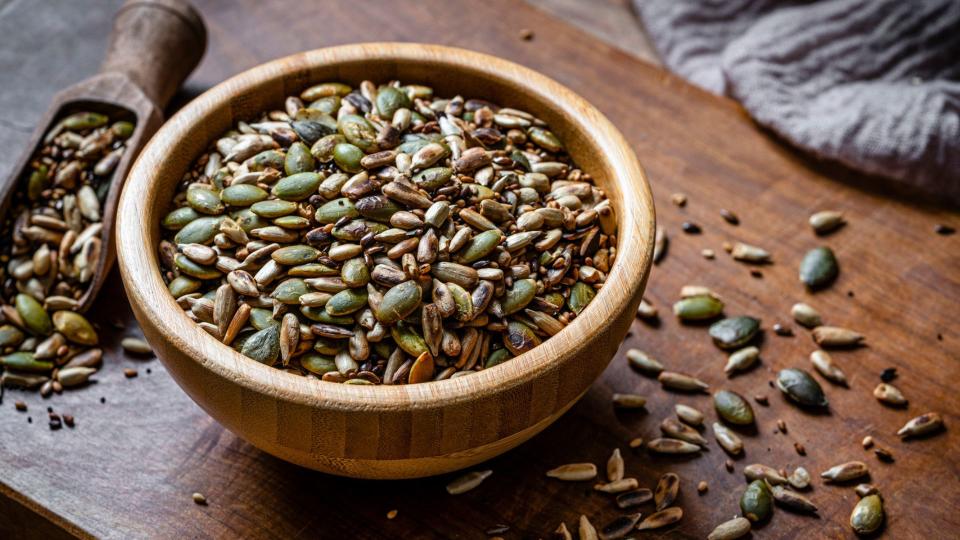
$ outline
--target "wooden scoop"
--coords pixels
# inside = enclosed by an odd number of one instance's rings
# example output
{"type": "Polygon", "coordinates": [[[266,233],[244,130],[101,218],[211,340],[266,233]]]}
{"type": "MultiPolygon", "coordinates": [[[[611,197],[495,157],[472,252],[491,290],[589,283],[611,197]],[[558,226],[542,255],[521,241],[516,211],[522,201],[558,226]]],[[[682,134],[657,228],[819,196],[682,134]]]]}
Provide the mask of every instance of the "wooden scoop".
{"type": "Polygon", "coordinates": [[[206,31],[200,15],[184,0],[127,0],[116,15],[106,56],[99,73],[58,93],[37,127],[10,177],[0,180],[0,216],[7,216],[15,192],[26,189],[25,174],[35,153],[43,142],[44,136],[57,122],[73,113],[87,111],[107,114],[112,120],[125,119],[134,122],[136,128],[127,141],[123,155],[113,172],[105,199],[101,205],[102,228],[101,248],[95,271],[79,301],[78,311],[86,311],[93,302],[115,259],[116,253],[113,237],[116,208],[127,172],[142,147],[163,122],[163,109],[181,84],[200,61],[206,45],[206,31]]]}

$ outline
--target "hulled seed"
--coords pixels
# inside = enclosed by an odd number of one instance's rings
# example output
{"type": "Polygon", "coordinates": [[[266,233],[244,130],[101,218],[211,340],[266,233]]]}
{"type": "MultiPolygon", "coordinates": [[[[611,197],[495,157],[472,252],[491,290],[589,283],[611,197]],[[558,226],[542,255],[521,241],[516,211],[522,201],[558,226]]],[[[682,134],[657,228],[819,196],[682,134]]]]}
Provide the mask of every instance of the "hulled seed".
{"type": "Polygon", "coordinates": [[[739,455],[743,450],[743,443],[739,436],[727,427],[719,423],[713,422],[712,427],[716,440],[725,451],[734,456],[739,455]]]}
{"type": "Polygon", "coordinates": [[[708,540],[734,540],[749,534],[751,527],[751,521],[743,517],[738,517],[720,524],[714,528],[708,536],[708,540]]]}
{"type": "Polygon", "coordinates": [[[660,528],[670,525],[679,521],[683,515],[683,510],[677,506],[658,511],[644,519],[641,523],[636,526],[637,530],[644,530],[660,528]]]}
{"type": "Polygon", "coordinates": [[[856,479],[865,476],[869,473],[867,465],[865,463],[857,461],[853,461],[834,466],[821,473],[821,478],[829,482],[844,482],[856,479]]]}
{"type": "Polygon", "coordinates": [[[830,326],[818,326],[813,329],[812,336],[818,346],[830,348],[845,348],[860,346],[865,339],[863,335],[857,332],[846,328],[830,326]]]}
{"type": "Polygon", "coordinates": [[[566,481],[580,481],[591,480],[597,476],[597,467],[592,463],[572,463],[557,467],[546,472],[546,476],[566,481]]]}
{"type": "Polygon", "coordinates": [[[451,482],[446,486],[446,490],[449,494],[454,495],[461,494],[476,488],[487,478],[492,475],[493,470],[483,470],[481,471],[473,471],[460,476],[451,482]]]}
{"type": "Polygon", "coordinates": [[[752,522],[762,522],[769,518],[772,512],[772,495],[765,481],[761,480],[754,480],[748,486],[742,495],[740,501],[740,507],[743,514],[746,518],[752,522]]]}
{"type": "Polygon", "coordinates": [[[943,419],[938,413],[930,412],[914,418],[907,422],[897,433],[898,436],[904,439],[911,437],[918,437],[937,432],[943,428],[943,419]]]}
{"type": "Polygon", "coordinates": [[[659,478],[654,495],[655,506],[658,511],[668,507],[673,504],[677,497],[679,492],[680,482],[679,476],[674,473],[665,473],[659,478]]]}

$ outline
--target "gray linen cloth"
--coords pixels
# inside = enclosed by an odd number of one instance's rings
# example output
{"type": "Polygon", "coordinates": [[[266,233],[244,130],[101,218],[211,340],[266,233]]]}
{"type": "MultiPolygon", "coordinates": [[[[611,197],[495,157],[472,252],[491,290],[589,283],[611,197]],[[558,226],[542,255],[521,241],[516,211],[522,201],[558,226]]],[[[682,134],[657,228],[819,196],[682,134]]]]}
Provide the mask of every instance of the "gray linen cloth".
{"type": "Polygon", "coordinates": [[[791,143],[814,154],[869,173],[889,177],[928,192],[945,196],[954,203],[960,202],[960,0],[828,0],[819,2],[779,0],[632,0],[665,65],[698,86],[739,100],[755,120],[791,143]]]}

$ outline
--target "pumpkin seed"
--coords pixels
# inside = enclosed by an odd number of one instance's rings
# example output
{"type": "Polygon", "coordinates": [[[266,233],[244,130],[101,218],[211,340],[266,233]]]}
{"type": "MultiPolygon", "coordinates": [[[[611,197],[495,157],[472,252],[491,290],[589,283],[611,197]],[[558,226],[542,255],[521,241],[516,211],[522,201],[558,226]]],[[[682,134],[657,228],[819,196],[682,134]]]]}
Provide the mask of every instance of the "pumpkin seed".
{"type": "Polygon", "coordinates": [[[637,349],[628,349],[626,356],[630,365],[634,368],[646,374],[655,376],[660,374],[664,369],[662,364],[644,352],[637,349]]]}
{"type": "Polygon", "coordinates": [[[592,301],[596,294],[595,289],[579,280],[572,286],[567,303],[568,307],[575,313],[579,315],[586,306],[592,301]]]}
{"type": "Polygon", "coordinates": [[[734,392],[726,390],[721,390],[714,394],[714,403],[718,414],[721,418],[730,423],[736,425],[749,425],[754,423],[754,414],[752,408],[747,400],[738,394],[734,392]]]}
{"type": "Polygon", "coordinates": [[[406,281],[391,288],[385,293],[379,309],[376,312],[377,319],[386,324],[392,324],[409,316],[420,304],[422,295],[422,291],[418,283],[414,281],[406,281]]]}
{"type": "Polygon", "coordinates": [[[797,369],[790,368],[779,371],[776,382],[776,386],[789,398],[801,406],[814,407],[824,407],[828,406],[828,402],[819,383],[803,370],[797,369]]]}
{"type": "Polygon", "coordinates": [[[356,289],[346,289],[337,293],[330,298],[325,305],[325,309],[326,313],[332,316],[341,316],[350,314],[360,310],[367,305],[368,295],[366,289],[360,288],[356,289]]]}
{"type": "Polygon", "coordinates": [[[722,448],[730,454],[736,456],[743,452],[743,444],[741,439],[731,430],[720,423],[714,422],[712,426],[715,438],[722,448]]]}
{"type": "Polygon", "coordinates": [[[45,336],[50,334],[53,330],[53,324],[50,317],[39,302],[31,296],[20,293],[15,298],[15,303],[16,311],[26,327],[27,330],[36,335],[45,336]]]}
{"type": "Polygon", "coordinates": [[[737,372],[744,371],[755,365],[759,358],[759,349],[754,346],[748,346],[733,353],[728,357],[728,361],[724,368],[725,373],[729,376],[737,372]]]}
{"type": "Polygon", "coordinates": [[[821,473],[821,478],[828,482],[844,482],[856,479],[868,475],[869,471],[865,463],[857,461],[853,461],[837,465],[821,473]]]}
{"type": "Polygon", "coordinates": [[[349,143],[338,143],[333,147],[332,154],[333,160],[338,167],[349,173],[359,173],[362,169],[360,162],[364,156],[364,152],[358,147],[349,143]]]}
{"type": "Polygon", "coordinates": [[[552,469],[546,472],[546,476],[566,481],[584,481],[594,479],[597,475],[597,467],[592,463],[570,463],[552,469]]]}
{"type": "Polygon", "coordinates": [[[733,540],[748,535],[751,529],[751,521],[743,517],[738,517],[722,523],[713,529],[713,531],[707,536],[708,540],[733,540]]]}
{"type": "Polygon", "coordinates": [[[67,311],[58,311],[53,314],[52,322],[57,331],[69,340],[78,344],[92,346],[98,344],[98,336],[92,325],[81,315],[75,312],[67,311]]]}
{"type": "Polygon", "coordinates": [[[723,302],[712,295],[700,295],[682,299],[673,305],[674,314],[680,319],[686,321],[697,321],[713,319],[722,313],[724,306],[723,302]]]}
{"type": "Polygon", "coordinates": [[[178,244],[208,244],[212,242],[219,230],[221,219],[217,217],[199,217],[188,223],[180,229],[174,238],[174,242],[178,244]]]}
{"type": "Polygon", "coordinates": [[[271,365],[277,360],[280,351],[279,336],[279,324],[271,324],[265,328],[256,332],[245,341],[241,349],[242,354],[256,361],[264,364],[271,365]]]}
{"type": "Polygon", "coordinates": [[[861,498],[855,506],[850,517],[850,525],[857,534],[871,534],[879,530],[883,523],[884,519],[884,512],[882,500],[879,494],[872,494],[861,498]]]}
{"type": "Polygon", "coordinates": [[[483,470],[481,471],[473,471],[460,476],[451,482],[446,487],[446,491],[452,495],[457,495],[465,493],[479,486],[484,480],[492,475],[493,470],[483,470]]]}
{"type": "Polygon", "coordinates": [[[721,320],[711,325],[709,329],[709,333],[716,345],[722,349],[737,349],[749,343],[756,335],[759,331],[760,325],[759,319],[746,316],[739,316],[721,320]]]}
{"type": "Polygon", "coordinates": [[[811,353],[810,359],[816,370],[828,380],[832,382],[843,386],[847,386],[847,381],[844,373],[833,361],[829,354],[822,350],[818,350],[811,353]]]}
{"type": "Polygon", "coordinates": [[[527,306],[533,299],[537,291],[536,281],[532,279],[521,279],[514,282],[512,287],[508,290],[502,304],[504,315],[510,315],[519,311],[527,306]]]}
{"type": "Polygon", "coordinates": [[[220,195],[221,200],[228,205],[236,207],[248,207],[267,198],[268,194],[265,190],[257,186],[248,184],[241,184],[228,187],[223,190],[220,195]]]}
{"type": "Polygon", "coordinates": [[[930,412],[914,418],[907,422],[896,434],[903,439],[924,436],[936,432],[943,428],[943,419],[938,413],[930,412]]]}
{"type": "Polygon", "coordinates": [[[748,486],[741,497],[740,502],[740,507],[743,514],[746,518],[752,522],[762,522],[769,518],[772,512],[772,495],[766,483],[762,480],[754,480],[748,486]]]}
{"type": "Polygon", "coordinates": [[[33,353],[25,352],[16,352],[11,354],[0,357],[0,365],[7,369],[18,371],[37,373],[49,373],[54,367],[54,362],[36,359],[33,353]]]}
{"type": "Polygon", "coordinates": [[[641,523],[636,526],[637,530],[644,530],[660,528],[670,525],[677,522],[682,518],[683,512],[681,508],[677,507],[672,507],[658,511],[644,519],[641,523]]]}
{"type": "Polygon", "coordinates": [[[194,262],[186,256],[178,253],[175,257],[176,268],[185,274],[198,279],[203,280],[217,279],[223,274],[214,267],[201,265],[194,262]]]}
{"type": "MultiPolygon", "coordinates": [[[[485,257],[492,251],[493,251],[500,242],[502,238],[502,233],[498,230],[487,230],[473,237],[467,245],[460,257],[460,263],[472,263],[485,257]]],[[[593,292],[592,287],[589,291],[593,292]]]]}
{"type": "MultiPolygon", "coordinates": [[[[300,201],[305,199],[317,192],[322,180],[321,176],[314,172],[300,172],[298,173],[293,173],[277,182],[272,188],[271,193],[276,197],[284,201],[300,201]]],[[[316,220],[322,223],[331,223],[343,216],[339,216],[331,221],[326,221],[318,215],[316,220]]],[[[328,205],[337,201],[331,201],[328,205]]]]}
{"type": "Polygon", "coordinates": [[[12,325],[6,324],[0,326],[0,349],[18,346],[26,337],[20,329],[12,325]]]}
{"type": "Polygon", "coordinates": [[[814,328],[822,325],[822,320],[820,314],[812,307],[804,303],[797,303],[792,306],[791,313],[795,320],[800,324],[808,328],[814,328]]]}
{"type": "Polygon", "coordinates": [[[797,511],[807,513],[816,513],[818,509],[814,503],[807,498],[780,485],[771,486],[771,493],[774,500],[777,504],[786,508],[797,511]]]}
{"type": "Polygon", "coordinates": [[[271,254],[272,259],[280,264],[291,266],[299,265],[309,263],[314,261],[319,257],[320,253],[317,249],[304,245],[294,245],[280,248],[275,251],[271,254]]]}
{"type": "Polygon", "coordinates": [[[259,216],[272,219],[286,216],[296,211],[297,205],[295,202],[283,200],[272,199],[254,203],[250,206],[250,210],[259,216]]]}
{"type": "Polygon", "coordinates": [[[835,230],[844,224],[845,222],[842,212],[826,210],[812,214],[809,219],[809,223],[817,235],[826,234],[835,230]]]}
{"type": "Polygon", "coordinates": [[[862,344],[863,340],[865,339],[863,335],[855,331],[840,327],[826,326],[819,326],[813,329],[812,336],[817,345],[824,347],[833,347],[837,348],[854,347],[862,344]]]}
{"type": "Polygon", "coordinates": [[[799,273],[800,280],[811,289],[820,289],[832,283],[836,278],[839,272],[839,266],[833,251],[827,247],[818,247],[808,252],[801,261],[799,273]]]}
{"type": "Polygon", "coordinates": [[[186,198],[188,204],[196,211],[204,214],[217,215],[223,213],[225,207],[217,193],[211,190],[202,188],[192,188],[187,191],[186,198]]]}

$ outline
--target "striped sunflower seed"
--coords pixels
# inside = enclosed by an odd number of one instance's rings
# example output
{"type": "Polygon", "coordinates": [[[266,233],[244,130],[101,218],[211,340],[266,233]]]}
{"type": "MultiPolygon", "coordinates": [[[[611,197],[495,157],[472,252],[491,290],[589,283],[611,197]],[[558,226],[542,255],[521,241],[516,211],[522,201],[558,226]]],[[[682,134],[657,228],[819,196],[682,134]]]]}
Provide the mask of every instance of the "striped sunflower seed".
{"type": "Polygon", "coordinates": [[[566,481],[580,481],[591,480],[597,476],[597,467],[592,463],[572,463],[557,467],[546,472],[548,477],[566,481]]]}

